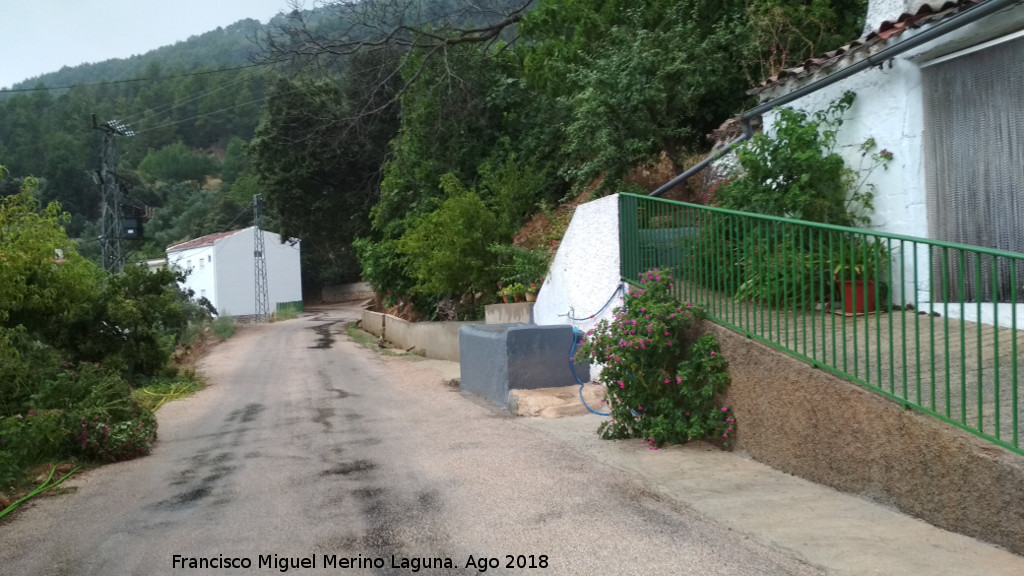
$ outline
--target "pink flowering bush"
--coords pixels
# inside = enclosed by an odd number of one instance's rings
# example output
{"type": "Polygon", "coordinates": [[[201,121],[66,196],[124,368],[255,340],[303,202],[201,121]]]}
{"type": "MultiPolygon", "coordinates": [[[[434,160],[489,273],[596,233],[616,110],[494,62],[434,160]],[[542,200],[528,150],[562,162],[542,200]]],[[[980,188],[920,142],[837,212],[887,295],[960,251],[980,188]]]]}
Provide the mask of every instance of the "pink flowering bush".
{"type": "Polygon", "coordinates": [[[719,397],[729,383],[728,366],[713,335],[700,335],[697,327],[703,312],[687,303],[680,303],[671,295],[672,281],[657,270],[640,274],[639,285],[614,312],[614,320],[601,322],[588,336],[578,355],[578,360],[604,365],[600,378],[607,388],[605,401],[611,412],[611,419],[601,424],[598,431],[606,439],[640,438],[653,449],[672,443],[682,443],[694,439],[716,440],[727,446],[735,429],[735,422],[728,407],[722,407],[719,397]]]}
{"type": "Polygon", "coordinates": [[[73,458],[102,462],[125,460],[148,454],[156,438],[156,421],[152,413],[143,407],[132,397],[130,384],[118,373],[93,363],[64,363],[53,372],[41,371],[33,384],[33,391],[10,416],[0,416],[0,490],[6,489],[19,477],[41,463],[73,458]]]}
{"type": "Polygon", "coordinates": [[[86,459],[103,462],[113,462],[127,460],[149,454],[157,437],[157,425],[155,417],[152,412],[136,407],[133,416],[124,420],[112,420],[109,415],[101,411],[79,417],[72,427],[74,448],[86,459]]]}

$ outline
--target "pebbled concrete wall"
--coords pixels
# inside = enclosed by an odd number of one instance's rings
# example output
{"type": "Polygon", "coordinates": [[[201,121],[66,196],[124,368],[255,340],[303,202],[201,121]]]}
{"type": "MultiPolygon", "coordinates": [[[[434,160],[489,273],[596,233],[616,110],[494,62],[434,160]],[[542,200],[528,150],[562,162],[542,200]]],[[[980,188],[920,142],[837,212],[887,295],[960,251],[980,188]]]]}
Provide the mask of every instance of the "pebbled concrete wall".
{"type": "Polygon", "coordinates": [[[822,371],[725,328],[706,322],[703,326],[719,339],[723,353],[729,361],[732,381],[725,398],[737,418],[736,448],[777,469],[894,507],[942,528],[998,544],[1018,554],[1024,554],[1024,458],[926,415],[903,409],[900,405],[866,389],[822,371]]]}

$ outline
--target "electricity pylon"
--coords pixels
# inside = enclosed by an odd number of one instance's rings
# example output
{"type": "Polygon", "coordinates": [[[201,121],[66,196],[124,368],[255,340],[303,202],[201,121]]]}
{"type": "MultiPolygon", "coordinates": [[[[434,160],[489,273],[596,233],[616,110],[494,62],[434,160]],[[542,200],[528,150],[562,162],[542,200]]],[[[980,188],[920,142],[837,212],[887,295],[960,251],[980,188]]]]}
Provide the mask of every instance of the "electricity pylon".
{"type": "Polygon", "coordinates": [[[99,125],[93,115],[93,128],[99,130],[103,133],[101,156],[101,166],[98,175],[102,198],[101,235],[99,239],[101,244],[103,265],[104,269],[112,273],[119,273],[123,271],[125,256],[123,245],[124,234],[121,201],[121,187],[116,174],[117,156],[114,138],[118,136],[131,137],[136,133],[117,120],[111,120],[99,125]]]}
{"type": "Polygon", "coordinates": [[[255,323],[266,323],[269,318],[269,306],[268,283],[264,237],[260,227],[261,209],[261,195],[255,195],[253,200],[254,210],[254,239],[255,281],[255,323]]]}

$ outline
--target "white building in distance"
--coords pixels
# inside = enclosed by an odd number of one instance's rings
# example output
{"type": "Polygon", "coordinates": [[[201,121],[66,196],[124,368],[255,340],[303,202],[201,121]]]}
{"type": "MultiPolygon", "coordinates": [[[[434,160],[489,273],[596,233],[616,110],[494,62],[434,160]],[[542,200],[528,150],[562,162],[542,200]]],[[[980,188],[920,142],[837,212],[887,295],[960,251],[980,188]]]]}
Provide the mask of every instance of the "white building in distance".
{"type": "MultiPolygon", "coordinates": [[[[166,251],[168,266],[188,272],[183,288],[193,290],[195,299],[206,297],[222,316],[247,316],[256,314],[255,279],[255,237],[253,227],[213,234],[168,247],[166,251]]],[[[302,301],[300,244],[297,239],[282,243],[278,234],[263,230],[270,310],[274,311],[278,303],[302,301]]]]}

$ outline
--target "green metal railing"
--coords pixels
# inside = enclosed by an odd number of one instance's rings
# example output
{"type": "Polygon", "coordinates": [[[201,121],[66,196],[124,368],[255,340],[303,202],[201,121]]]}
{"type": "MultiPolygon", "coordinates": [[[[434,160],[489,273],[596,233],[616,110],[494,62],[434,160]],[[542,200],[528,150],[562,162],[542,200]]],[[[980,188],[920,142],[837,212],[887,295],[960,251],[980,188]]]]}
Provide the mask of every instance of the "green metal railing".
{"type": "Polygon", "coordinates": [[[824,369],[1023,455],[1020,439],[1021,404],[1018,393],[1018,351],[1024,349],[1024,306],[1024,254],[878,232],[785,219],[627,194],[620,194],[620,228],[621,274],[624,281],[635,283],[641,273],[654,268],[672,273],[677,298],[703,307],[712,320],[824,369]]]}

